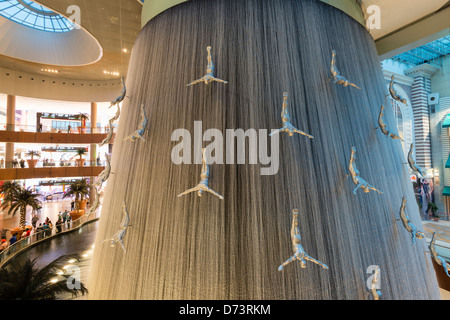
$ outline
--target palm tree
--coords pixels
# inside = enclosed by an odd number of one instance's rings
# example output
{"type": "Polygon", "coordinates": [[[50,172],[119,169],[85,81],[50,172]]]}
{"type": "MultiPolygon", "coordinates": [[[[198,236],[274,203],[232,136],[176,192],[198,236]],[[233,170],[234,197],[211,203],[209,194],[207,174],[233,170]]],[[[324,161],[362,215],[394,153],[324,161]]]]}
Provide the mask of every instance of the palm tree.
{"type": "Polygon", "coordinates": [[[19,183],[16,181],[5,181],[0,187],[0,194],[2,194],[4,198],[4,204],[8,203],[8,205],[5,205],[5,207],[10,205],[10,203],[12,199],[13,194],[18,191],[21,187],[19,183]]]}
{"type": "Polygon", "coordinates": [[[86,120],[89,120],[89,116],[87,114],[83,113],[79,113],[78,118],[81,120],[82,124],[81,126],[84,127],[86,127],[86,120]]]}
{"type": "MultiPolygon", "coordinates": [[[[13,214],[13,216],[20,210],[20,221],[19,226],[23,229],[26,223],[26,212],[27,206],[31,206],[33,210],[38,210],[40,203],[38,197],[42,196],[38,193],[34,193],[30,188],[24,189],[26,188],[18,187],[20,188],[12,193],[9,199],[12,202],[8,211],[8,214],[13,214]]],[[[1,205],[2,209],[7,207],[7,203],[1,205]]]]}
{"type": "Polygon", "coordinates": [[[85,196],[89,194],[89,186],[87,183],[86,179],[83,179],[72,182],[69,186],[69,187],[68,191],[64,194],[63,198],[69,197],[71,196],[75,196],[75,209],[79,211],[80,204],[79,206],[80,201],[83,201],[85,196]]]}
{"type": "Polygon", "coordinates": [[[79,260],[78,256],[70,255],[65,256],[61,256],[40,270],[35,267],[36,259],[33,260],[27,259],[22,265],[15,260],[12,261],[11,265],[0,269],[0,300],[55,300],[63,293],[70,293],[76,297],[80,293],[83,295],[89,293],[83,283],[79,282],[79,279],[75,279],[76,284],[72,290],[68,284],[73,284],[72,275],[64,274],[64,261],[71,259],[75,259],[79,260]]]}
{"type": "Polygon", "coordinates": [[[28,151],[25,155],[25,156],[30,157],[31,157],[31,160],[34,160],[34,156],[38,157],[40,156],[40,152],[33,150],[28,151]]]}

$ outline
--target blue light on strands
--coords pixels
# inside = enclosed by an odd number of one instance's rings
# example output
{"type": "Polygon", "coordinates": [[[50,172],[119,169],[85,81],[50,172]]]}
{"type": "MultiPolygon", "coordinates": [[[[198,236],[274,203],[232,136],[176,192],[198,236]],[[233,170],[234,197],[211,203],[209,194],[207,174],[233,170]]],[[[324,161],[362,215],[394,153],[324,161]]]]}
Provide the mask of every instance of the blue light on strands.
{"type": "Polygon", "coordinates": [[[39,30],[58,33],[71,31],[75,27],[72,21],[61,15],[56,13],[49,9],[44,7],[37,3],[30,0],[0,0],[0,15],[10,20],[23,25],[29,27],[39,30]]]}

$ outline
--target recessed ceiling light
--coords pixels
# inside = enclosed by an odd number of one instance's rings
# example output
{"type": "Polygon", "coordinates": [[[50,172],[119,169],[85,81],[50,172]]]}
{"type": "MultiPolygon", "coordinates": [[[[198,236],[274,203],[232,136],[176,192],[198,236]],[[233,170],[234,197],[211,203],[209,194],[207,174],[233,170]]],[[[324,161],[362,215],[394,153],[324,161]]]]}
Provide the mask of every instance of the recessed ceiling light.
{"type": "Polygon", "coordinates": [[[45,72],[52,73],[59,73],[59,70],[53,69],[45,69],[43,68],[40,70],[45,72]]]}
{"type": "Polygon", "coordinates": [[[115,72],[107,71],[105,69],[104,74],[108,75],[119,76],[120,74],[119,72],[115,72]]]}

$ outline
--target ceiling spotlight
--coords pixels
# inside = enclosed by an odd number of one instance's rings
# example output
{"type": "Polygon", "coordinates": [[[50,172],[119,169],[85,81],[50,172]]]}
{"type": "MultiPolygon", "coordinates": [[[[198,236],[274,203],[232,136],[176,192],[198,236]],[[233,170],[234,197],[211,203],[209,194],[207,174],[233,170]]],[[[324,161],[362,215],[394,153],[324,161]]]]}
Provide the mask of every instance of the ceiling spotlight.
{"type": "Polygon", "coordinates": [[[57,283],[58,281],[58,279],[56,278],[54,278],[49,281],[52,283],[57,283]]]}
{"type": "Polygon", "coordinates": [[[123,48],[122,51],[123,53],[127,53],[130,51],[126,48],[123,48]]]}
{"type": "Polygon", "coordinates": [[[41,71],[51,73],[59,73],[59,70],[53,69],[46,69],[42,68],[41,71]]]}
{"type": "Polygon", "coordinates": [[[104,74],[109,75],[118,76],[121,74],[118,72],[114,72],[106,71],[105,69],[104,74]]]}

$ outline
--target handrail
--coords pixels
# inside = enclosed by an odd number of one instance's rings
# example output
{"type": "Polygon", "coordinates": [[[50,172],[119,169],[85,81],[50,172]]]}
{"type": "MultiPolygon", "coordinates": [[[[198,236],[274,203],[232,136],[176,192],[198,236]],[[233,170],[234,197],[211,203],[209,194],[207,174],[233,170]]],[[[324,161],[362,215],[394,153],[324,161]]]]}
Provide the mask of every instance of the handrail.
{"type": "MultiPolygon", "coordinates": [[[[38,160],[33,168],[43,168],[66,167],[79,167],[77,162],[78,158],[75,155],[74,158],[70,160],[62,160],[57,161],[51,160],[46,161],[44,160],[38,160]]],[[[0,169],[8,168],[13,169],[21,169],[30,168],[29,164],[26,161],[21,165],[19,160],[15,161],[1,162],[0,165],[0,169]]],[[[105,167],[107,164],[106,160],[99,160],[101,161],[84,159],[83,166],[86,167],[105,167]]]]}
{"type": "Polygon", "coordinates": [[[92,222],[99,219],[100,211],[98,208],[97,211],[89,216],[88,215],[84,215],[77,219],[73,221],[71,221],[68,227],[67,222],[63,223],[62,227],[60,232],[55,224],[51,229],[49,229],[33,234],[18,241],[4,249],[0,254],[0,268],[20,252],[31,246],[55,237],[65,233],[70,232],[77,229],[81,227],[88,222],[92,222]]]}
{"type": "MultiPolygon", "coordinates": [[[[13,130],[10,129],[10,125],[5,123],[0,123],[0,131],[26,132],[55,133],[80,134],[78,127],[74,128],[71,128],[70,133],[68,131],[68,129],[56,129],[51,127],[47,125],[40,128],[36,125],[27,125],[15,124],[13,130]]],[[[85,127],[82,133],[93,134],[107,134],[110,129],[108,125],[104,127],[95,127],[97,128],[85,127]]]]}

